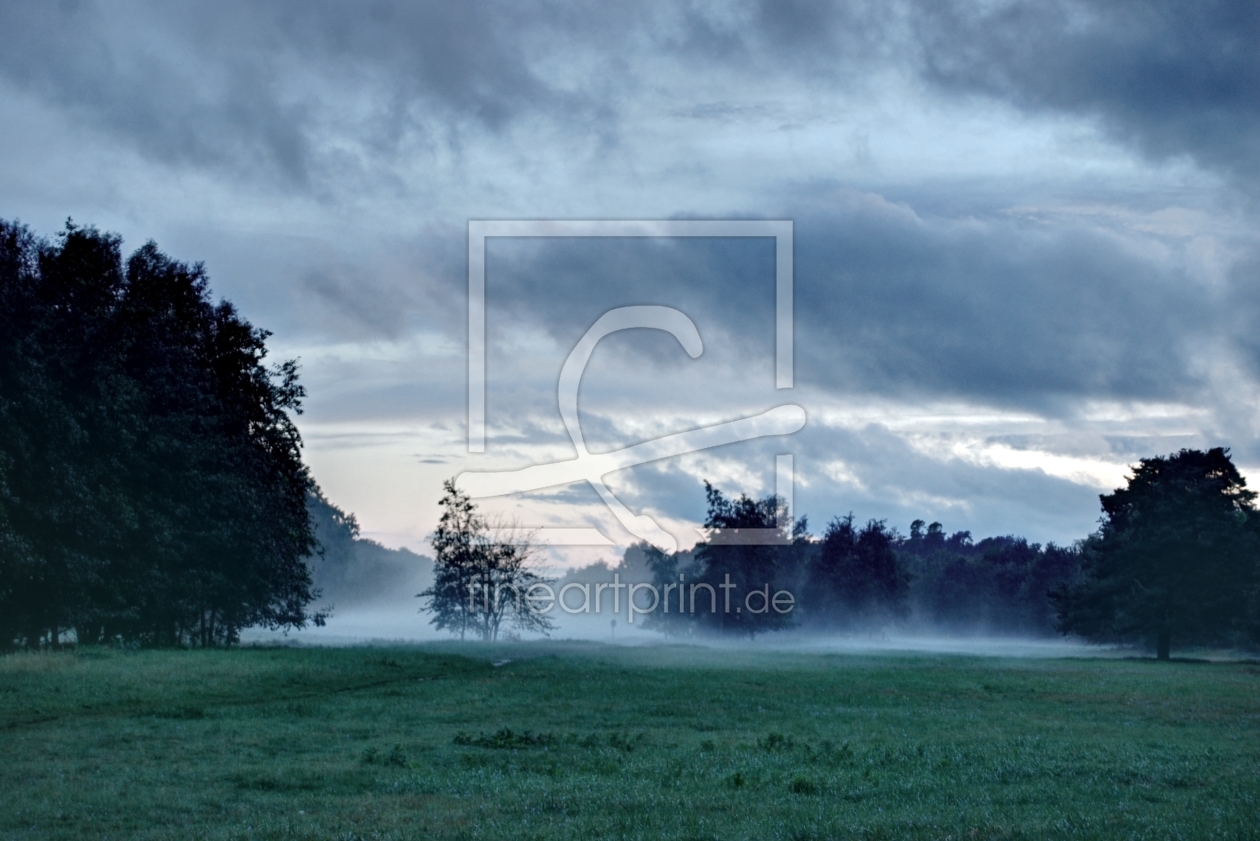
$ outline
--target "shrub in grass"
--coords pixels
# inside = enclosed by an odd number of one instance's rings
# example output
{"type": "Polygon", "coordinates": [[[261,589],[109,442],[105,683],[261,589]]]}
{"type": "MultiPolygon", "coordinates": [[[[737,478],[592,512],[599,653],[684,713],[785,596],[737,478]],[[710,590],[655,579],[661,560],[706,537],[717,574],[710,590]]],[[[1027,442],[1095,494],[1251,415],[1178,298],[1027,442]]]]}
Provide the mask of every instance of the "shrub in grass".
{"type": "Polygon", "coordinates": [[[816,748],[806,747],[807,758],[811,761],[832,765],[846,764],[852,761],[854,757],[854,753],[848,741],[843,742],[838,746],[829,740],[824,740],[816,748]]]}
{"type": "Polygon", "coordinates": [[[758,746],[762,749],[768,751],[781,751],[790,750],[795,746],[792,737],[775,732],[771,732],[763,738],[758,740],[758,746]]]}
{"type": "Polygon", "coordinates": [[[468,746],[492,749],[517,749],[547,747],[555,742],[554,734],[547,733],[534,733],[527,731],[517,733],[508,728],[503,728],[493,734],[489,735],[482,733],[474,737],[462,732],[457,733],[453,740],[453,745],[468,746]]]}
{"type": "Polygon", "coordinates": [[[627,734],[620,734],[614,733],[609,736],[608,742],[610,746],[628,753],[633,751],[636,745],[645,741],[644,735],[640,734],[632,740],[627,734]]]}
{"type": "Polygon", "coordinates": [[[405,768],[409,766],[408,758],[401,745],[395,744],[388,753],[383,753],[375,747],[368,747],[361,756],[361,763],[365,765],[376,765],[405,768]]]}
{"type": "Polygon", "coordinates": [[[816,783],[798,774],[791,782],[789,787],[791,792],[795,794],[806,795],[810,795],[817,794],[819,789],[816,783]]]}
{"type": "Polygon", "coordinates": [[[188,706],[176,706],[174,707],[162,707],[154,710],[153,715],[157,718],[180,720],[195,720],[205,718],[205,711],[202,707],[188,706]]]}

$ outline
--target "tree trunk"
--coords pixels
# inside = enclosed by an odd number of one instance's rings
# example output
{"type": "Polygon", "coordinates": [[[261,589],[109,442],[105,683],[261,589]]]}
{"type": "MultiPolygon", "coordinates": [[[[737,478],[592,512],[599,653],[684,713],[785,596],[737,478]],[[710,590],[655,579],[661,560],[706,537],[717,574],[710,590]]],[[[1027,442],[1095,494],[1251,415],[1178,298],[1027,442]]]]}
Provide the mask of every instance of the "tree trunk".
{"type": "Polygon", "coordinates": [[[1166,661],[1170,659],[1170,630],[1165,627],[1158,630],[1157,647],[1157,660],[1166,661]]]}

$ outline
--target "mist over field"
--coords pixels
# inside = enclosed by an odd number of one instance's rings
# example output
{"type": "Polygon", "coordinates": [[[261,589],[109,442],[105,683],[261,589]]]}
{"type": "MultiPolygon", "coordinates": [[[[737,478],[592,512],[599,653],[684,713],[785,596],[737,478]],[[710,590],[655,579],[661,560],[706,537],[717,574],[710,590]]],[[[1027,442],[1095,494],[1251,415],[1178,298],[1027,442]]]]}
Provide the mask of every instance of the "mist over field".
{"type": "MultiPolygon", "coordinates": [[[[863,654],[910,652],[1005,657],[1115,656],[1117,648],[1060,637],[1047,628],[1036,636],[978,621],[962,626],[935,624],[930,617],[914,614],[898,622],[878,621],[827,631],[808,624],[753,638],[732,638],[713,632],[663,634],[649,623],[651,614],[637,613],[631,623],[624,597],[617,600],[621,607],[615,614],[612,588],[601,593],[598,613],[591,602],[588,610],[569,612],[554,606],[549,612],[557,627],[547,635],[554,640],[580,640],[631,646],[697,646],[701,648],[863,654]]],[[[431,642],[450,638],[450,634],[434,629],[417,594],[433,584],[432,559],[402,550],[387,550],[372,542],[358,538],[339,544],[331,538],[323,556],[313,561],[316,585],[322,589],[320,604],[334,607],[326,625],[287,632],[250,631],[243,638],[249,642],[343,645],[431,642]]],[[[553,590],[560,590],[567,584],[612,584],[614,580],[632,584],[652,581],[645,563],[645,546],[628,549],[617,563],[598,562],[583,568],[552,571],[553,590]]],[[[521,635],[526,640],[544,638],[538,633],[521,635]]],[[[330,517],[323,527],[331,532],[335,525],[330,517]]],[[[569,598],[569,606],[576,609],[581,603],[569,598]]]]}
{"type": "MultiPolygon", "coordinates": [[[[963,635],[926,628],[889,633],[881,629],[867,632],[831,633],[787,633],[756,640],[731,640],[713,636],[677,640],[625,624],[623,617],[613,629],[606,618],[595,616],[559,616],[557,630],[549,637],[557,641],[576,640],[618,645],[664,647],[683,645],[700,649],[864,655],[904,653],[921,653],[992,657],[1039,658],[1118,656],[1117,648],[1064,639],[1024,638],[979,633],[963,635]]],[[[337,613],[337,621],[326,627],[287,633],[253,631],[245,634],[246,641],[323,646],[389,645],[450,640],[450,635],[433,630],[413,605],[394,602],[337,613]]]]}

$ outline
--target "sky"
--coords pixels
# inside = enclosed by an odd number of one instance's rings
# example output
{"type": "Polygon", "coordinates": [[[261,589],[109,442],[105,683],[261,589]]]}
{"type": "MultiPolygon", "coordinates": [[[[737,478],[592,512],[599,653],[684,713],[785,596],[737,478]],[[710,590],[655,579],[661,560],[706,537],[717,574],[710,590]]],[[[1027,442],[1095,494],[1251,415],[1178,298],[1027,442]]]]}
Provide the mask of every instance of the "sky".
{"type": "MultiPolygon", "coordinates": [[[[1186,447],[1229,446],[1243,473],[1260,483],[1260,12],[1255,2],[1093,2],[609,3],[87,2],[0,4],[0,214],[50,236],[70,217],[207,266],[214,291],[269,331],[273,359],[299,358],[308,396],[299,422],[311,471],[329,499],[357,516],[367,537],[424,552],[444,480],[467,471],[507,470],[575,458],[556,400],[560,369],[579,340],[604,312],[627,305],[672,306],[693,321],[705,346],[694,360],[667,332],[639,329],[607,336],[596,347],[581,381],[580,418],[587,446],[596,454],[793,403],[808,414],[804,429],[642,464],[606,475],[607,488],[635,515],[647,515],[687,546],[705,515],[704,480],[731,495],[773,492],[775,455],[793,454],[795,508],[817,534],[834,515],[881,519],[905,533],[916,518],[980,536],[1010,533],[1065,545],[1097,528],[1100,495],[1123,484],[1129,464],[1186,447]],[[775,388],[775,243],[766,238],[493,238],[486,245],[486,451],[468,452],[468,221],[509,220],[769,219],[793,222],[794,387],[775,388]]],[[[482,500],[484,509],[525,525],[600,529],[609,546],[552,548],[560,565],[604,557],[633,539],[586,483],[482,500]]]]}

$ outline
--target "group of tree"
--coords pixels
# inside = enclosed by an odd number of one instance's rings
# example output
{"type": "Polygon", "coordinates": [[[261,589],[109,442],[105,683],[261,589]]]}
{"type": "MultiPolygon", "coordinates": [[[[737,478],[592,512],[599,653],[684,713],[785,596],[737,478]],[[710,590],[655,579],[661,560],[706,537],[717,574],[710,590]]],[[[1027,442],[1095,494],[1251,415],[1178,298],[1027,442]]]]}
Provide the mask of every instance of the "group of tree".
{"type": "Polygon", "coordinates": [[[959,632],[1008,632],[1043,636],[1055,633],[1055,615],[1049,591],[1072,580],[1079,568],[1080,554],[1076,549],[1030,544],[1020,537],[993,537],[974,543],[966,531],[947,537],[940,523],[913,522],[908,538],[878,519],[858,526],[852,514],[833,518],[819,536],[810,535],[806,518],[793,519],[778,497],[730,499],[706,484],[709,508],[705,524],[711,537],[691,550],[670,556],[644,545],[637,550],[647,557],[652,579],[659,587],[681,575],[690,582],[735,581],[742,592],[767,586],[796,595],[792,613],[693,613],[653,616],[649,626],[673,634],[718,632],[754,634],[789,627],[826,632],[880,632],[894,626],[952,630],[959,632]],[[738,539],[739,529],[780,530],[780,540],[770,545],[745,545],[738,539]]]}
{"type": "Polygon", "coordinates": [[[1078,577],[1082,558],[1078,548],[1030,543],[1024,538],[1010,535],[989,537],[974,543],[969,532],[961,531],[947,536],[939,522],[925,526],[921,519],[911,524],[909,536],[895,540],[897,552],[910,581],[909,596],[910,613],[920,625],[957,632],[981,631],[1037,636],[1052,635],[1056,630],[1056,615],[1049,593],[1078,577]]]}
{"type": "Polygon", "coordinates": [[[788,628],[793,624],[792,613],[771,609],[769,601],[780,590],[791,592],[794,575],[810,547],[806,519],[794,520],[781,498],[772,496],[757,500],[745,495],[732,499],[706,481],[707,514],[704,526],[707,537],[689,552],[668,554],[647,545],[641,545],[653,582],[661,592],[669,584],[682,585],[685,609],[667,612],[664,602],[649,618],[645,626],[673,634],[714,633],[752,636],[763,632],[788,628]],[[753,590],[762,592],[749,606],[744,603],[753,590]],[[690,591],[694,585],[701,596],[697,601],[690,591]]]}
{"type": "MultiPolygon", "coordinates": [[[[858,527],[852,514],[834,518],[819,537],[809,534],[807,518],[793,518],[781,498],[729,497],[707,482],[706,538],[691,548],[667,554],[643,542],[629,546],[619,564],[601,562],[568,571],[557,584],[591,587],[614,582],[653,584],[660,600],[643,625],[670,635],[752,635],[791,628],[846,632],[881,631],[895,625],[969,632],[1004,632],[1051,636],[1057,628],[1051,593],[1080,577],[1081,553],[1076,547],[1041,546],[1013,536],[987,538],[975,544],[967,531],[946,536],[940,523],[913,522],[907,538],[877,519],[858,527]],[[792,594],[790,610],[767,610],[767,600],[780,591],[792,594]],[[750,604],[745,602],[750,592],[760,591],[750,604]]],[[[521,574],[525,566],[494,561],[496,539],[469,499],[447,484],[442,522],[435,536],[437,582],[424,596],[438,628],[489,638],[500,618],[476,616],[487,608],[467,595],[482,568],[521,591],[545,578],[521,574]]],[[[612,615],[620,594],[611,588],[595,590],[589,613],[612,615]]],[[[529,630],[532,619],[518,610],[522,602],[505,605],[492,602],[518,629],[529,630]]],[[[522,553],[504,544],[499,550],[514,559],[522,553]]]]}
{"type": "Polygon", "coordinates": [[[858,527],[852,515],[832,519],[821,536],[810,536],[805,519],[794,520],[776,497],[730,499],[706,483],[708,539],[691,549],[667,555],[643,543],[630,548],[619,566],[600,564],[569,573],[563,581],[607,580],[614,571],[625,581],[708,583],[735,582],[742,592],[767,585],[800,595],[792,615],[658,610],[645,625],[672,634],[734,633],[750,635],[789,627],[846,632],[900,628],[1045,636],[1068,634],[1093,641],[1151,646],[1160,658],[1169,658],[1172,645],[1254,646],[1260,638],[1260,510],[1225,448],[1216,448],[1141,459],[1124,487],[1101,497],[1103,515],[1099,530],[1072,546],[1040,545],[1010,534],[974,541],[968,531],[947,534],[940,523],[915,520],[905,536],[876,519],[858,527]],[[737,539],[745,529],[779,532],[772,545],[750,545],[737,539]]]}
{"type": "Polygon", "coordinates": [[[316,595],[306,559],[316,550],[308,504],[315,486],[300,456],[300,438],[292,419],[304,395],[294,362],[265,365],[267,332],[250,325],[228,301],[213,302],[204,269],[172,260],[150,242],[123,260],[120,237],[70,223],[53,241],[40,239],[20,224],[0,222],[0,646],[51,644],[70,637],[81,643],[124,642],[154,645],[231,643],[245,627],[295,628],[324,618],[308,607],[316,595]]]}

